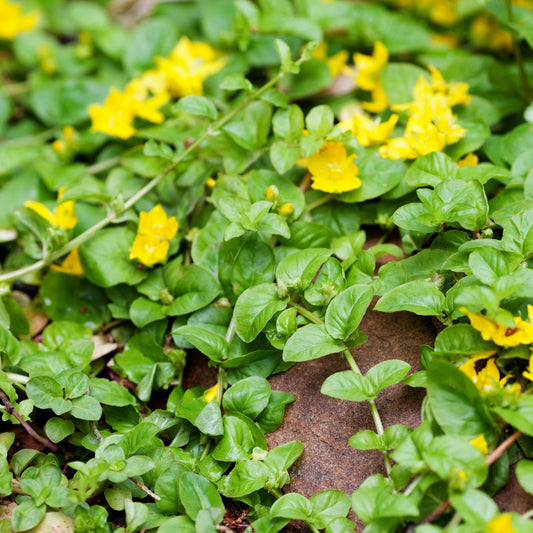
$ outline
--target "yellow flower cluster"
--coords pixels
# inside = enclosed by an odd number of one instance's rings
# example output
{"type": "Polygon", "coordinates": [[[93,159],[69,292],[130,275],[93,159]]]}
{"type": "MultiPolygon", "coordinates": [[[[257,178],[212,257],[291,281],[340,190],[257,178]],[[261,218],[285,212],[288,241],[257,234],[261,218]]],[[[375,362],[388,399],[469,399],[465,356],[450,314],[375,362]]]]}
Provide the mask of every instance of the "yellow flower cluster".
{"type": "Polygon", "coordinates": [[[464,308],[460,308],[468,317],[472,326],[481,333],[482,339],[491,341],[498,345],[506,348],[515,347],[522,344],[527,345],[533,343],[533,305],[528,305],[528,321],[524,320],[520,317],[514,317],[515,328],[510,328],[506,325],[495,322],[489,319],[480,313],[472,313],[464,308]]]}
{"type": "Polygon", "coordinates": [[[495,351],[490,351],[476,355],[458,368],[470,378],[482,394],[487,394],[504,388],[516,397],[520,396],[521,392],[521,386],[517,383],[507,386],[505,385],[511,376],[509,375],[501,378],[500,372],[495,362],[494,356],[495,351]],[[489,358],[484,368],[476,372],[476,361],[489,358]]]}
{"type": "Polygon", "coordinates": [[[124,139],[130,138],[136,131],[133,124],[136,117],[158,124],[164,120],[164,116],[159,110],[170,98],[191,95],[201,95],[203,91],[202,85],[205,78],[221,69],[226,61],[209,44],[201,42],[192,42],[186,37],[182,37],[168,57],[155,57],[157,68],[146,71],[141,77],[130,81],[123,92],[113,88],[105,101],[102,105],[91,105],[88,110],[92,123],[92,130],[101,132],[124,139]]]}
{"type": "Polygon", "coordinates": [[[23,13],[21,5],[4,0],[0,0],[0,39],[11,40],[17,36],[20,33],[33,29],[37,24],[38,20],[38,16],[36,12],[32,12],[27,14],[23,13]]]}
{"type": "Polygon", "coordinates": [[[443,150],[445,146],[455,143],[466,134],[466,130],[458,124],[452,108],[458,105],[467,104],[471,98],[468,92],[469,87],[467,83],[461,82],[446,82],[438,70],[430,65],[431,81],[426,80],[422,75],[415,85],[413,92],[414,100],[406,104],[392,106],[392,111],[408,111],[409,117],[403,137],[393,138],[380,148],[380,155],[385,158],[392,159],[413,159],[432,152],[443,150]]]}
{"type": "Polygon", "coordinates": [[[159,262],[163,262],[166,259],[169,247],[169,240],[173,239],[177,233],[178,227],[176,217],[168,217],[160,203],[149,212],[141,212],[136,237],[130,251],[129,260],[137,259],[141,263],[150,267],[159,262]]]}
{"type": "Polygon", "coordinates": [[[354,58],[355,72],[347,67],[342,71],[353,77],[355,82],[358,87],[366,91],[370,91],[372,99],[370,102],[363,102],[362,107],[367,111],[377,113],[385,110],[388,106],[388,100],[381,83],[380,76],[388,61],[389,56],[387,48],[380,42],[376,42],[371,56],[359,53],[354,54],[354,58]]]}
{"type": "Polygon", "coordinates": [[[488,14],[482,13],[475,17],[470,24],[470,36],[474,44],[480,47],[498,51],[511,52],[513,48],[513,43],[511,33],[503,30],[499,27],[496,19],[488,14]]]}
{"type": "Polygon", "coordinates": [[[307,167],[313,181],[311,188],[329,193],[341,193],[357,189],[361,186],[361,181],[357,176],[358,172],[358,168],[353,161],[357,156],[354,154],[348,155],[344,144],[340,142],[327,141],[320,149],[305,160],[299,162],[307,167]]]}
{"type": "Polygon", "coordinates": [[[365,147],[378,146],[387,141],[391,136],[398,119],[398,115],[392,114],[387,121],[381,122],[380,118],[372,119],[362,112],[356,111],[352,118],[339,123],[338,126],[344,131],[350,131],[357,139],[360,144],[365,147]]]}
{"type": "MultiPolygon", "coordinates": [[[[75,217],[74,210],[74,201],[66,201],[60,204],[52,212],[42,203],[34,201],[25,201],[24,206],[34,211],[43,218],[47,220],[52,226],[60,227],[67,231],[76,225],[78,219],[75,217]]],[[[66,188],[62,187],[58,192],[57,200],[60,201],[66,188]]]]}

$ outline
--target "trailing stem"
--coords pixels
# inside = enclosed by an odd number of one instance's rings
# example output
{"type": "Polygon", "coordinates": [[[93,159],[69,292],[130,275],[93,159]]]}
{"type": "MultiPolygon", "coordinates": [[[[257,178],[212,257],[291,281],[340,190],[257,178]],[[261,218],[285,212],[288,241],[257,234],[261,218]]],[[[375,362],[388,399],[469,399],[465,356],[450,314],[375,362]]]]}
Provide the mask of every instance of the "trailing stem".
{"type": "MultiPolygon", "coordinates": [[[[246,97],[243,101],[218,121],[208,127],[207,131],[187,147],[174,161],[169,167],[155,177],[126,201],[120,210],[112,211],[103,219],[58,249],[50,253],[45,257],[28,266],[0,275],[0,283],[13,281],[25,275],[39,270],[68,253],[73,249],[89,239],[96,233],[113,221],[124,211],[128,209],[158,185],[161,180],[171,172],[188,156],[198,147],[210,137],[218,133],[222,127],[230,121],[253,101],[259,97],[283,78],[285,74],[280,72],[255,92],[246,97]]],[[[115,164],[115,159],[97,164],[101,167],[93,165],[92,172],[99,171],[115,164]]],[[[47,136],[54,132],[45,132],[47,136]]]]}

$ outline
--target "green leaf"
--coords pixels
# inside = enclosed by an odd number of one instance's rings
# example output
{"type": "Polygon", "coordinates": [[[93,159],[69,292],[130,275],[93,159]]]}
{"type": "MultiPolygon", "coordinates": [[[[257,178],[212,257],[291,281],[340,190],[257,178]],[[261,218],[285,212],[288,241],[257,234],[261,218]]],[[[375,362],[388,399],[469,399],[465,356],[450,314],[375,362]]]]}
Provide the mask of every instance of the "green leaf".
{"type": "Polygon", "coordinates": [[[351,500],[349,496],[340,490],[331,489],[319,492],[311,496],[309,500],[313,507],[313,522],[318,528],[323,529],[327,527],[333,519],[346,517],[351,507],[351,500]]]}
{"type": "Polygon", "coordinates": [[[486,494],[478,490],[472,488],[463,492],[455,493],[450,496],[450,501],[455,510],[459,513],[466,523],[480,530],[484,529],[486,525],[498,512],[498,508],[495,502],[486,494]]]}
{"type": "Polygon", "coordinates": [[[79,276],[66,274],[50,270],[46,275],[42,283],[40,291],[44,310],[52,320],[68,320],[76,322],[95,330],[110,317],[107,308],[108,300],[103,290],[79,276]]]}
{"type": "Polygon", "coordinates": [[[112,227],[114,228],[103,229],[79,247],[79,255],[85,276],[93,283],[102,287],[109,287],[123,283],[130,285],[135,285],[147,277],[147,272],[138,269],[135,263],[129,259],[129,250],[135,238],[135,232],[125,227],[112,227]]]}
{"type": "Polygon", "coordinates": [[[504,250],[514,252],[522,255],[525,259],[529,259],[533,254],[533,209],[528,209],[511,217],[503,226],[502,246],[504,250]]]}
{"type": "Polygon", "coordinates": [[[254,460],[246,460],[238,462],[230,473],[224,480],[221,490],[224,495],[231,498],[240,498],[258,490],[264,487],[270,476],[269,469],[261,462],[254,460]]]}
{"type": "Polygon", "coordinates": [[[312,281],[320,267],[332,253],[331,250],[323,248],[317,248],[298,251],[281,260],[276,269],[276,278],[279,285],[283,288],[298,290],[306,289],[312,281]]]}
{"type": "Polygon", "coordinates": [[[38,376],[30,379],[26,386],[26,395],[34,402],[35,406],[44,409],[51,408],[52,404],[55,399],[63,399],[63,389],[56,380],[48,376],[38,376]]]}
{"type": "Polygon", "coordinates": [[[266,283],[249,288],[242,293],[237,300],[234,310],[234,315],[236,331],[240,338],[246,342],[250,342],[256,338],[266,325],[271,318],[278,312],[284,309],[288,301],[288,297],[279,298],[276,286],[272,284],[266,283]]]}
{"type": "Polygon", "coordinates": [[[217,401],[212,401],[207,404],[195,418],[193,424],[203,433],[213,436],[218,436],[223,435],[224,431],[223,421],[220,407],[217,401]]]}
{"type": "MultiPolygon", "coordinates": [[[[483,454],[463,438],[451,435],[444,435],[435,438],[422,453],[422,456],[431,469],[443,480],[447,480],[457,475],[457,471],[461,470],[466,474],[466,478],[465,482],[467,487],[476,487],[481,485],[486,479],[488,472],[488,468],[483,454]],[[450,450],[453,450],[453,454],[450,454],[450,450]]],[[[453,417],[452,412],[449,417],[453,417]]]]}
{"type": "Polygon", "coordinates": [[[166,317],[168,312],[168,306],[165,306],[158,302],[155,302],[147,298],[141,296],[141,297],[135,299],[132,303],[129,310],[131,320],[135,326],[141,328],[151,323],[166,317]]]}
{"type": "Polygon", "coordinates": [[[324,325],[309,324],[298,329],[286,342],[283,352],[283,360],[293,362],[299,362],[311,360],[342,351],[342,347],[329,335],[324,325]]]}
{"type": "Polygon", "coordinates": [[[373,291],[371,287],[363,285],[353,285],[342,292],[333,299],[327,308],[325,318],[325,326],[327,331],[334,339],[343,341],[348,339],[357,329],[373,297],[373,291]]]}
{"type": "Polygon", "coordinates": [[[413,90],[416,83],[421,76],[428,80],[430,76],[427,70],[410,63],[389,63],[380,74],[381,83],[391,105],[406,104],[414,99],[413,90]]]}
{"type": "Polygon", "coordinates": [[[329,376],[322,385],[321,389],[321,393],[335,398],[358,402],[377,398],[377,394],[363,376],[352,371],[342,371],[329,376]]]}
{"type": "Polygon", "coordinates": [[[332,130],[334,122],[334,116],[330,107],[326,105],[320,105],[312,108],[307,115],[305,119],[305,123],[309,134],[318,137],[324,137],[332,130]]]}
{"type": "Polygon", "coordinates": [[[433,152],[416,159],[405,174],[405,179],[408,185],[415,187],[426,186],[436,186],[441,182],[448,179],[453,179],[458,175],[459,168],[449,156],[441,152],[433,152]]]}
{"type": "Polygon", "coordinates": [[[88,420],[92,421],[101,419],[102,413],[102,409],[98,400],[90,396],[82,396],[73,400],[72,401],[72,407],[70,412],[73,417],[83,420],[88,420]]]}
{"type": "Polygon", "coordinates": [[[117,382],[102,378],[89,378],[89,395],[99,401],[100,403],[111,406],[122,407],[129,405],[135,405],[137,402],[134,396],[124,387],[117,382]]]}
{"type": "Polygon", "coordinates": [[[65,420],[61,418],[57,417],[51,417],[46,423],[44,427],[45,432],[47,436],[52,442],[57,443],[73,433],[74,433],[75,429],[74,423],[70,420],[65,420]]]}
{"type": "Polygon", "coordinates": [[[508,423],[517,429],[530,436],[533,436],[533,397],[522,395],[516,404],[512,408],[500,407],[493,407],[491,410],[508,423]]]}
{"type": "Polygon", "coordinates": [[[187,314],[200,309],[212,302],[220,293],[220,287],[216,279],[212,273],[201,267],[193,264],[180,269],[168,282],[168,288],[175,299],[169,307],[168,314],[172,316],[176,316],[187,314]]]}
{"type": "Polygon", "coordinates": [[[292,53],[288,45],[283,41],[279,39],[275,39],[274,43],[275,47],[280,59],[281,65],[281,72],[285,73],[296,73],[299,71],[299,67],[293,62],[292,57],[292,53]]]}
{"type": "Polygon", "coordinates": [[[516,466],[516,473],[518,480],[520,484],[529,494],[533,494],[533,461],[529,461],[524,459],[518,462],[516,466]]]}
{"type": "Polygon", "coordinates": [[[51,82],[31,92],[29,102],[33,111],[46,125],[55,127],[76,126],[89,118],[87,107],[92,104],[98,104],[104,100],[108,92],[108,86],[89,79],[77,79],[73,78],[61,81],[51,82]]]}
{"type": "Polygon", "coordinates": [[[415,280],[399,286],[389,291],[382,296],[374,308],[375,310],[385,312],[409,311],[420,315],[429,316],[434,315],[440,317],[443,313],[444,295],[431,281],[421,280],[415,280]]]}
{"type": "Polygon", "coordinates": [[[131,35],[123,60],[126,69],[131,76],[136,76],[154,66],[154,56],[166,57],[178,41],[177,26],[174,21],[164,18],[152,18],[145,21],[138,25],[135,30],[131,35]]]}
{"type": "Polygon", "coordinates": [[[392,494],[393,486],[381,476],[383,475],[376,475],[368,478],[362,484],[352,495],[352,506],[359,518],[365,521],[365,523],[382,518],[407,517],[417,517],[419,514],[418,506],[409,498],[401,493],[392,494]]]}
{"type": "Polygon", "coordinates": [[[223,417],[224,427],[224,434],[221,440],[218,442],[211,455],[215,460],[228,462],[229,461],[235,461],[249,459],[254,443],[253,437],[250,429],[246,423],[236,416],[231,415],[227,415],[223,417]]]}
{"type": "Polygon", "coordinates": [[[188,96],[185,96],[181,98],[175,107],[176,110],[180,110],[195,115],[207,117],[212,120],[216,120],[218,113],[214,103],[208,98],[201,96],[192,95],[188,96]]]}
{"type": "Polygon", "coordinates": [[[270,510],[270,518],[287,518],[307,521],[312,517],[313,511],[313,505],[302,495],[295,493],[290,493],[282,496],[282,497],[275,501],[270,510]]]}
{"type": "Polygon", "coordinates": [[[266,379],[254,376],[239,381],[230,387],[225,393],[223,397],[223,408],[227,411],[234,411],[242,413],[252,419],[259,415],[268,404],[271,392],[270,385],[266,379]]]}
{"type": "Polygon", "coordinates": [[[483,399],[476,387],[464,373],[453,365],[445,361],[433,360],[427,368],[427,393],[431,410],[436,420],[446,433],[453,435],[461,435],[473,438],[481,434],[485,435],[488,441],[492,440],[495,430],[494,421],[488,412],[483,399]]]}
{"type": "Polygon", "coordinates": [[[365,379],[370,385],[376,395],[383,389],[401,382],[410,369],[410,365],[404,361],[391,359],[377,364],[370,368],[366,374],[365,379]]]}
{"type": "Polygon", "coordinates": [[[24,501],[15,507],[12,514],[11,521],[14,531],[26,531],[37,526],[45,514],[46,508],[46,504],[37,505],[34,499],[31,498],[24,501]]]}
{"type": "Polygon", "coordinates": [[[182,336],[211,360],[216,362],[220,362],[228,358],[229,350],[229,345],[225,338],[220,335],[200,326],[186,325],[177,329],[172,332],[173,335],[178,334],[182,336]]]}
{"type": "Polygon", "coordinates": [[[279,174],[283,174],[293,167],[301,156],[301,154],[299,146],[294,146],[284,141],[276,141],[271,145],[270,152],[270,158],[273,166],[279,174]]]}

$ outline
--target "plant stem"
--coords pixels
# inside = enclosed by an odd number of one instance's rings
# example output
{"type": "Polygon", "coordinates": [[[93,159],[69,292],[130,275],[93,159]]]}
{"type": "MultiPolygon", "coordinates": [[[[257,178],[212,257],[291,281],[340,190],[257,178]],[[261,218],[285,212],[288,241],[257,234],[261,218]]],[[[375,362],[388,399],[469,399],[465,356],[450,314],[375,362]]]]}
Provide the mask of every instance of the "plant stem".
{"type": "MultiPolygon", "coordinates": [[[[197,139],[180,154],[168,168],[155,177],[126,201],[121,212],[130,208],[140,199],[157,186],[160,181],[171,172],[189,155],[200,145],[211,136],[215,135],[221,128],[243,110],[247,105],[280,81],[285,76],[280,72],[255,92],[251,94],[227,114],[208,128],[206,132],[197,139]]],[[[0,275],[0,283],[14,280],[29,273],[37,271],[70,252],[75,247],[80,245],[114,220],[121,213],[112,212],[94,225],[46,257],[37,261],[31,265],[0,275]]]]}
{"type": "MultiPolygon", "coordinates": [[[[524,91],[524,95],[528,103],[532,101],[533,97],[533,91],[526,72],[519,44],[514,32],[510,32],[512,41],[513,50],[518,67],[522,84],[524,91]]],[[[513,14],[512,0],[505,0],[509,24],[512,24],[514,19],[513,14]]]]}
{"type": "Polygon", "coordinates": [[[47,141],[55,136],[55,129],[49,129],[37,134],[29,135],[8,140],[2,142],[3,146],[22,146],[37,143],[41,141],[47,141]]]}
{"type": "Polygon", "coordinates": [[[422,480],[425,477],[422,475],[417,475],[406,488],[403,493],[406,496],[410,495],[422,480]]]}
{"type": "Polygon", "coordinates": [[[2,93],[7,96],[14,96],[28,92],[31,90],[30,84],[26,82],[20,82],[18,83],[11,83],[2,85],[1,90],[2,93]]]}
{"type": "Polygon", "coordinates": [[[128,478],[142,490],[148,494],[151,498],[157,501],[161,500],[161,497],[160,497],[151,490],[145,485],[133,477],[128,478]]]}
{"type": "Polygon", "coordinates": [[[6,375],[10,381],[24,385],[28,382],[30,378],[27,376],[25,376],[18,374],[6,372],[6,375]]]}
{"type": "Polygon", "coordinates": [[[57,452],[58,447],[47,438],[42,436],[35,431],[23,418],[14,407],[7,396],[3,391],[0,391],[0,399],[5,406],[8,413],[14,416],[19,422],[28,434],[35,440],[41,443],[45,447],[49,449],[53,452],[57,452]]]}
{"type": "Polygon", "coordinates": [[[522,435],[521,431],[517,430],[510,436],[505,440],[493,451],[487,456],[485,460],[487,465],[489,466],[502,456],[503,452],[508,448],[522,435]]]}
{"type": "Polygon", "coordinates": [[[320,198],[315,201],[310,203],[306,208],[306,211],[309,212],[318,207],[326,203],[327,203],[335,197],[331,193],[320,198]]]}
{"type": "Polygon", "coordinates": [[[461,523],[462,519],[462,517],[456,512],[451,519],[444,529],[446,530],[444,531],[455,531],[455,528],[461,523]]]}
{"type": "Polygon", "coordinates": [[[320,325],[324,324],[324,321],[319,317],[312,312],[307,309],[299,304],[293,301],[289,301],[289,305],[297,309],[300,314],[312,322],[312,323],[320,325]]]}
{"type": "MultiPolygon", "coordinates": [[[[382,421],[378,410],[374,400],[368,400],[371,412],[376,429],[377,434],[380,436],[384,433],[384,429],[382,421]]],[[[362,376],[362,373],[351,353],[347,348],[343,352],[353,372],[357,374],[362,376]]],[[[384,451],[382,451],[386,472],[389,476],[392,468],[390,458],[388,452],[384,451]]]]}
{"type": "Polygon", "coordinates": [[[90,174],[96,174],[114,166],[121,162],[121,156],[116,156],[106,160],[96,163],[85,168],[85,173],[90,174]]]}
{"type": "Polygon", "coordinates": [[[528,519],[532,517],[533,517],[533,508],[522,515],[523,518],[528,519]]]}

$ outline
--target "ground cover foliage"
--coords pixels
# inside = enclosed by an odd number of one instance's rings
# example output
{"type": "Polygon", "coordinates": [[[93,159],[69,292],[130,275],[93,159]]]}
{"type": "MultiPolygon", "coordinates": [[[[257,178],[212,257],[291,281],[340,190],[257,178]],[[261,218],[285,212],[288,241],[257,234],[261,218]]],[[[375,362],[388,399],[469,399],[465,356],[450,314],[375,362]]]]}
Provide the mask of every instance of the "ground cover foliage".
{"type": "Polygon", "coordinates": [[[0,399],[4,432],[0,434],[0,493],[5,511],[0,531],[147,532],[281,531],[291,519],[301,519],[314,531],[353,531],[352,510],[371,533],[402,531],[409,523],[416,532],[533,532],[531,513],[500,512],[491,496],[508,482],[510,465],[515,463],[519,484],[533,494],[533,359],[533,209],[532,6],[530,1],[465,0],[361,2],[310,0],[208,0],[158,3],[46,0],[0,1],[0,136],[0,234],[2,254],[0,317],[0,399]],[[336,353],[346,358],[351,369],[327,377],[321,392],[337,399],[369,403],[377,430],[357,432],[346,446],[382,451],[386,474],[372,475],[350,494],[328,489],[309,498],[282,491],[304,445],[291,441],[268,451],[265,435],[278,428],[293,394],[271,390],[267,377],[299,363],[336,353]],[[433,317],[443,325],[433,346],[422,346],[419,372],[400,360],[381,362],[362,375],[349,349],[367,341],[358,325],[376,295],[379,312],[407,311],[433,317]],[[401,382],[427,390],[420,427],[383,426],[375,401],[381,390],[401,382]],[[217,384],[183,390],[181,383],[187,353],[199,350],[218,370],[217,384]],[[365,248],[366,228],[381,227],[380,243],[365,248]],[[386,253],[401,259],[376,269],[376,259],[386,253]]]}

